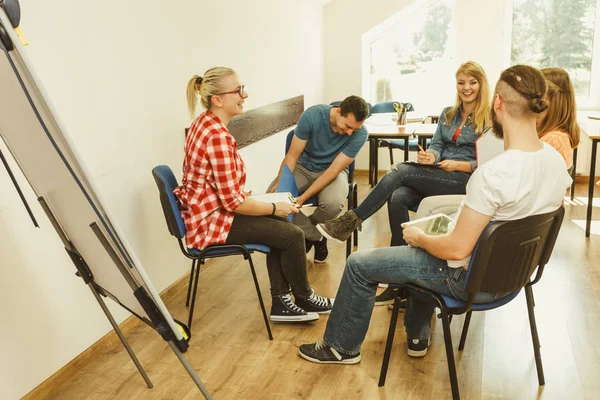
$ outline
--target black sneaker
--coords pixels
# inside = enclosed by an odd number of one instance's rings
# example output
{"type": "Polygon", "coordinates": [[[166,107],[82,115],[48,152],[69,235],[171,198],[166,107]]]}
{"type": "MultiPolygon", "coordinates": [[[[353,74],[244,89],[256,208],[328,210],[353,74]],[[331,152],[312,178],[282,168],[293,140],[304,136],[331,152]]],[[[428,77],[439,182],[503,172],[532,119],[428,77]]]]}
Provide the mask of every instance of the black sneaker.
{"type": "Polygon", "coordinates": [[[299,353],[301,357],[309,361],[317,363],[334,364],[355,364],[361,361],[361,354],[351,355],[339,352],[333,348],[327,347],[322,340],[316,343],[300,345],[299,349],[299,353]]]}
{"type": "Polygon", "coordinates": [[[306,253],[307,253],[311,250],[313,246],[313,242],[307,239],[305,239],[305,245],[306,253]]]}
{"type": "MultiPolygon", "coordinates": [[[[380,295],[376,296],[375,302],[375,306],[389,305],[387,304],[393,305],[394,302],[398,294],[398,288],[387,287],[380,295]]],[[[405,300],[403,299],[401,303],[401,308],[405,308],[405,300]]]]}
{"type": "Polygon", "coordinates": [[[430,346],[431,339],[424,340],[414,339],[408,336],[407,337],[407,354],[411,357],[419,358],[425,356],[428,350],[429,344],[430,346]]]}
{"type": "Polygon", "coordinates": [[[324,263],[328,257],[327,240],[324,236],[320,241],[314,242],[313,243],[315,250],[314,257],[314,261],[317,263],[324,263]]]}
{"type": "Polygon", "coordinates": [[[333,298],[328,298],[320,296],[315,294],[313,289],[311,294],[308,298],[304,300],[300,298],[296,297],[295,301],[296,305],[308,312],[315,312],[319,314],[329,314],[333,306],[334,300],[333,298]]]}
{"type": "Polygon", "coordinates": [[[279,296],[272,296],[272,306],[270,316],[270,320],[276,322],[304,322],[319,320],[319,314],[312,312],[308,312],[298,306],[294,303],[290,294],[287,294],[279,296]]]}

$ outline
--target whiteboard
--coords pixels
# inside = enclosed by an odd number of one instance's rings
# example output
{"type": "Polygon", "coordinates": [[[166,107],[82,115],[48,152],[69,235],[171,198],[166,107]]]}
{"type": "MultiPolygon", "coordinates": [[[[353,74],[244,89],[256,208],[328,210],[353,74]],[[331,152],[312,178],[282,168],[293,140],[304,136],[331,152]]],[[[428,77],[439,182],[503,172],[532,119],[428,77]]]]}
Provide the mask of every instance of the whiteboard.
{"type": "Polygon", "coordinates": [[[143,287],[162,313],[178,341],[183,337],[157,292],[148,278],[138,259],[118,227],[118,222],[110,219],[91,180],[87,179],[85,165],[72,146],[68,135],[63,127],[57,114],[47,100],[47,96],[31,64],[4,11],[0,7],[0,23],[6,28],[15,48],[8,53],[0,41],[0,135],[21,170],[38,197],[43,197],[65,233],[91,269],[96,284],[115,301],[147,322],[149,318],[134,295],[132,288],[90,227],[93,222],[97,224],[122,263],[126,266],[125,271],[138,287],[143,287]]]}

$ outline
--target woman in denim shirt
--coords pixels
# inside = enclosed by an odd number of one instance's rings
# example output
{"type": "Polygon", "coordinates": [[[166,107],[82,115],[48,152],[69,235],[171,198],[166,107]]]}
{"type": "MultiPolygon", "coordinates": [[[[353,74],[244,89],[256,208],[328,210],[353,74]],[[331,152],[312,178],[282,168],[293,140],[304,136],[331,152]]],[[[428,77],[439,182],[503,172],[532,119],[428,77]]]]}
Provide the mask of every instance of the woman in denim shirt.
{"type": "Polygon", "coordinates": [[[388,208],[392,233],[392,245],[407,245],[403,238],[401,224],[409,220],[408,210],[416,210],[423,197],[446,194],[465,194],[468,178],[476,167],[475,140],[489,125],[489,87],[485,72],[477,63],[469,61],[461,65],[456,73],[457,98],[454,106],[445,108],[440,116],[437,130],[427,151],[421,151],[416,155],[420,164],[436,164],[438,168],[400,163],[392,167],[373,189],[363,202],[354,210],[348,211],[338,218],[316,226],[326,237],[341,242],[345,241],[360,224],[376,212],[390,199],[394,199],[395,208],[388,208]]]}

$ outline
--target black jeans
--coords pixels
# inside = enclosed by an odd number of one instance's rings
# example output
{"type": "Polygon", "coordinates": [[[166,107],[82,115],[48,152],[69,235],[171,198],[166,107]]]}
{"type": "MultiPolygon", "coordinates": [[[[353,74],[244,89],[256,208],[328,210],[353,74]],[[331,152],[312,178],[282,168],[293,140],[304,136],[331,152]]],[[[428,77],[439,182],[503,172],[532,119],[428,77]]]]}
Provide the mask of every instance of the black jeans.
{"type": "Polygon", "coordinates": [[[400,163],[390,169],[359,206],[355,210],[357,216],[363,220],[367,219],[389,201],[388,208],[389,221],[392,234],[392,245],[407,245],[403,238],[401,224],[409,220],[408,210],[416,210],[423,197],[450,194],[465,194],[467,182],[471,174],[463,172],[447,172],[437,168],[411,165],[400,163]]]}
{"type": "Polygon", "coordinates": [[[276,296],[290,293],[290,287],[294,296],[306,299],[312,292],[307,278],[304,233],[300,228],[283,218],[262,216],[251,216],[236,214],[225,244],[260,244],[270,246],[271,252],[265,257],[271,286],[271,295],[276,296]]]}

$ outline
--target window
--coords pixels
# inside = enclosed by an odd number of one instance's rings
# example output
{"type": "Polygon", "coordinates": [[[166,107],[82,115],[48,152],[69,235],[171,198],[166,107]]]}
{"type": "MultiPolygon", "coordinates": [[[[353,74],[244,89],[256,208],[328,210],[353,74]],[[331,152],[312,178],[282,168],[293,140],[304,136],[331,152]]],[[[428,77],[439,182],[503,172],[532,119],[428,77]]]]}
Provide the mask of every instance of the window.
{"type": "Polygon", "coordinates": [[[395,101],[412,102],[416,111],[439,112],[445,105],[453,103],[455,92],[454,74],[456,67],[456,45],[455,0],[418,0],[363,36],[363,96],[373,104],[384,101],[395,101]],[[433,89],[437,95],[431,96],[433,89]]]}
{"type": "Polygon", "coordinates": [[[512,15],[510,41],[510,64],[529,64],[539,68],[550,67],[560,67],[569,72],[576,92],[578,107],[598,107],[600,98],[600,94],[597,70],[598,66],[598,45],[596,23],[600,0],[509,0],[512,4],[512,15]]]}

